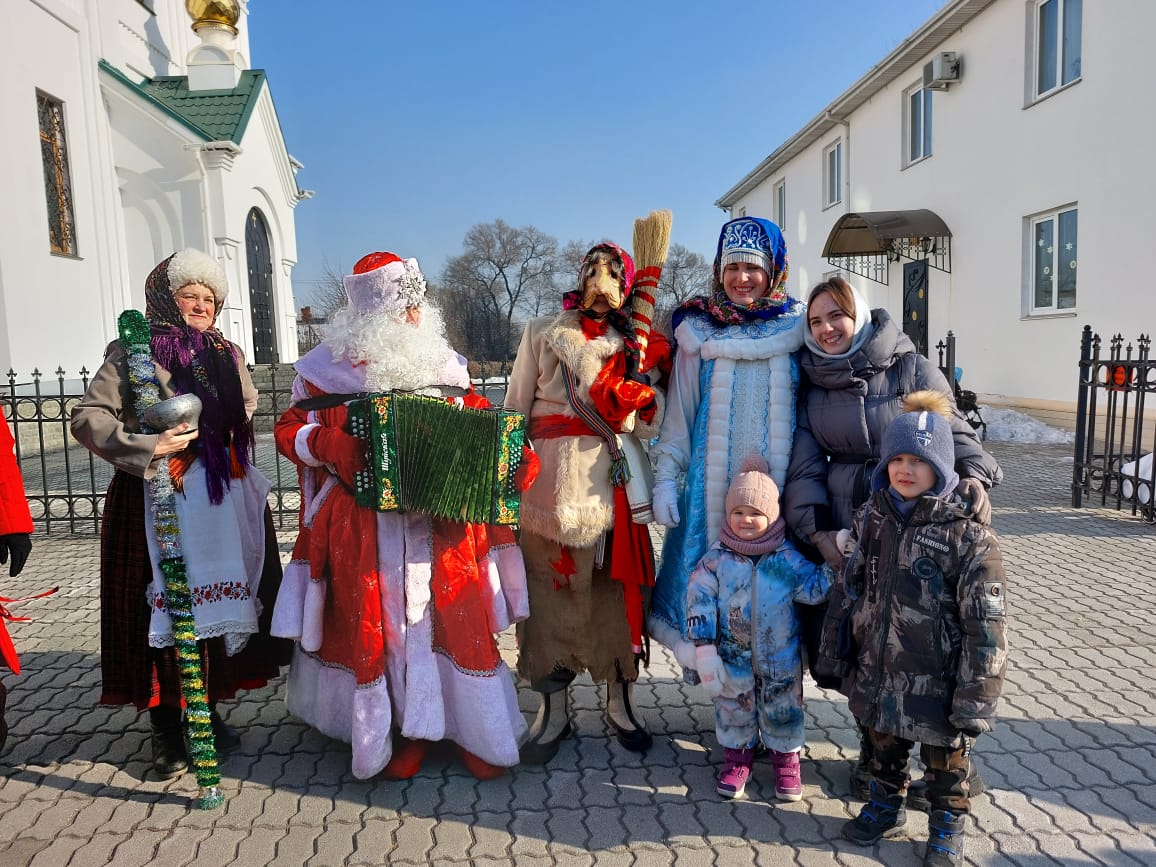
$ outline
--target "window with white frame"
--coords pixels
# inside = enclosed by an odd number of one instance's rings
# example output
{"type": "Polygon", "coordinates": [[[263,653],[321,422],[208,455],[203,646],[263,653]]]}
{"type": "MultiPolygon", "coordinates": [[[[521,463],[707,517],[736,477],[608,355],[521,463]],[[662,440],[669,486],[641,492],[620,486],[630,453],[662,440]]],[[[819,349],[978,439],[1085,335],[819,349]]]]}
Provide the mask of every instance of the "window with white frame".
{"type": "Polygon", "coordinates": [[[1081,78],[1082,0],[1036,0],[1034,15],[1034,71],[1035,77],[1034,96],[1039,97],[1081,78]]]}
{"type": "Polygon", "coordinates": [[[1031,218],[1029,222],[1030,262],[1030,312],[1034,314],[1074,310],[1076,306],[1078,249],[1078,208],[1072,206],[1031,218]]]}
{"type": "Polygon", "coordinates": [[[828,207],[840,202],[842,189],[842,143],[840,139],[824,149],[823,170],[823,206],[828,207]]]}
{"type": "Polygon", "coordinates": [[[773,221],[782,229],[784,229],[787,217],[786,204],[786,182],[784,178],[774,185],[773,190],[773,221]]]}
{"type": "Polygon", "coordinates": [[[904,113],[905,126],[904,135],[905,146],[904,151],[904,164],[909,165],[932,155],[932,109],[933,91],[919,84],[905,92],[904,113]]]}

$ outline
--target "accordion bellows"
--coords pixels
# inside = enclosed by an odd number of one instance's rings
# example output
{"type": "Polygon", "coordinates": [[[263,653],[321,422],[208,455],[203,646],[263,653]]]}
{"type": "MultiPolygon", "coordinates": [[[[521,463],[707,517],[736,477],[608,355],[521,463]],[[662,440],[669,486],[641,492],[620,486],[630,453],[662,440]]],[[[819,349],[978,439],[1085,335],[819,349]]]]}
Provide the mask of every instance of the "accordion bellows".
{"type": "Polygon", "coordinates": [[[372,395],[349,403],[350,432],[367,441],[367,468],[355,475],[355,497],[358,504],[379,511],[419,512],[454,521],[515,526],[519,521],[521,495],[514,478],[522,458],[526,421],[523,414],[503,409],[477,409],[455,406],[442,398],[396,392],[372,395]]]}

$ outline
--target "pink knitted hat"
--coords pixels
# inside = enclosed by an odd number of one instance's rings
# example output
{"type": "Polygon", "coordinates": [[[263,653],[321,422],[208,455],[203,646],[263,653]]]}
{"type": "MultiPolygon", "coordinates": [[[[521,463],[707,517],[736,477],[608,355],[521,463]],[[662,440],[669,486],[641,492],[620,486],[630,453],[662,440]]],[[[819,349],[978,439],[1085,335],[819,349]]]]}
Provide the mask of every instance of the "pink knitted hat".
{"type": "Polygon", "coordinates": [[[778,488],[769,474],[769,467],[765,459],[758,455],[745,457],[733,478],[725,502],[727,515],[737,507],[745,505],[754,508],[766,515],[772,523],[778,519],[780,513],[778,488]]]}

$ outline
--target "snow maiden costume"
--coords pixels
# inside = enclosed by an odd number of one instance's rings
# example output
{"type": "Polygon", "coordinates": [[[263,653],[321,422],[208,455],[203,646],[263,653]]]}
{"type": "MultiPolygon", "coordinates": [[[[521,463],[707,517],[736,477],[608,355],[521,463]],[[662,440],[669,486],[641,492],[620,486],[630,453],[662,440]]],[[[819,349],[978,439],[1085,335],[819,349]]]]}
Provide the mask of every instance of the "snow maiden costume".
{"type": "MultiPolygon", "coordinates": [[[[569,732],[568,687],[579,672],[587,669],[595,682],[608,682],[607,717],[621,745],[637,753],[650,748],[651,738],[631,707],[632,689],[644,651],[644,608],[654,574],[653,550],[646,524],[634,523],[618,467],[621,454],[615,438],[631,431],[641,440],[655,436],[661,416],[661,393],[639,367],[638,342],[627,312],[634,268],[630,255],[614,244],[602,243],[585,254],[578,287],[565,295],[563,313],[530,321],[524,329],[504,404],[529,416],[529,434],[541,461],[541,476],[522,499],[521,544],[527,567],[531,617],[518,627],[519,672],[541,696],[541,705],[522,753],[522,762],[540,764],[550,761],[569,732]]],[[[646,356],[648,365],[665,364],[669,344],[652,332],[646,356]]]]}
{"type": "Polygon", "coordinates": [[[662,521],[660,497],[678,498],[666,534],[648,622],[651,636],[670,649],[684,669],[695,669],[694,647],[684,635],[688,577],[719,534],[726,518],[725,499],[732,478],[745,456],[756,454],[767,460],[774,483],[782,487],[790,459],[799,373],[793,354],[803,343],[804,306],[785,292],[788,269],[785,243],[778,227],[767,220],[745,217],[727,222],[721,231],[715,263],[715,288],[711,295],[690,299],[674,315],[675,357],[667,410],[657,446],[651,450],[656,462],[655,515],[662,521]],[[767,294],[745,307],[727,299],[721,282],[726,265],[734,262],[756,263],[765,269],[769,279],[767,294]]]}
{"type": "Polygon", "coordinates": [[[388,778],[407,778],[418,772],[427,742],[448,739],[456,744],[469,771],[480,778],[496,776],[518,762],[518,746],[526,730],[510,672],[499,655],[494,635],[528,614],[524,567],[511,529],[436,519],[417,512],[378,512],[355,502],[352,473],[365,466],[366,442],[349,434],[347,402],[368,392],[411,390],[481,408],[486,400],[470,393],[466,361],[447,344],[440,312],[425,300],[426,285],[415,259],[403,260],[389,252],[366,255],[343,281],[351,305],[337,314],[324,342],[297,361],[292,407],[275,425],[278,450],[298,465],[302,497],[300,532],[276,607],[274,632],[297,641],[288,681],[288,710],[330,737],[351,743],[353,775],[365,780],[383,771],[388,778]]]}
{"type": "MultiPolygon", "coordinates": [[[[146,280],[146,321],[134,336],[121,326],[122,339],[109,345],[104,362],[72,413],[71,433],[83,446],[117,467],[107,493],[101,533],[101,704],[133,704],[140,710],[149,708],[153,732],[154,771],[163,778],[177,775],[188,767],[181,720],[182,694],[177,647],[183,640],[171,622],[178,608],[161,563],[173,560],[174,534],[154,519],[172,507],[179,530],[175,548],[185,570],[209,705],[235,696],[239,689],[263,686],[288,660],[289,644],[269,638],[268,626],[281,577],[280,561],[266,500],[271,483],[250,463],[251,423],[258,396],[238,348],[211,326],[201,330],[186,322],[174,295],[192,283],[212,290],[214,315],[226,298],[227,284],[219,263],[199,250],[185,249],[159,263],[146,280]],[[187,448],[162,457],[155,456],[159,435],[143,427],[139,413],[151,403],[180,394],[196,395],[202,406],[197,427],[199,435],[187,448]],[[159,473],[170,478],[171,484],[153,485],[159,473]]],[[[237,737],[213,710],[211,723],[218,750],[236,744],[237,737]]]]}

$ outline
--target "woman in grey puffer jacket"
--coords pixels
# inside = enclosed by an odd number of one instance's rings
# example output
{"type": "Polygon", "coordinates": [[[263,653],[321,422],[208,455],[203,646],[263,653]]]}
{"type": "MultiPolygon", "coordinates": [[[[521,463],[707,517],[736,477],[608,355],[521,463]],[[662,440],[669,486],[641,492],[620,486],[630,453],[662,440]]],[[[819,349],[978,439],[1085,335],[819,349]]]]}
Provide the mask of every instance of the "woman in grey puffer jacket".
{"type": "MultiPolygon", "coordinates": [[[[844,557],[835,538],[839,530],[850,529],[855,510],[870,497],[871,476],[879,460],[882,437],[889,424],[902,413],[904,395],[929,388],[952,396],[953,390],[937,366],[916,351],[914,345],[884,308],[870,309],[861,294],[838,276],[814,286],[808,299],[805,347],[799,350],[801,376],[792,457],[783,491],[783,514],[789,528],[801,542],[812,544],[839,575],[844,557]]],[[[1003,473],[993,456],[984,450],[974,429],[956,409],[952,397],[955,469],[961,480],[957,489],[981,524],[990,522],[990,507],[986,490],[1002,481],[1003,473]]],[[[863,794],[870,779],[870,746],[864,741],[852,783],[858,794],[863,794]]],[[[809,656],[814,650],[814,634],[807,634],[809,656]]]]}
{"type": "MultiPolygon", "coordinates": [[[[817,285],[809,295],[807,316],[810,327],[798,356],[802,373],[793,450],[783,496],[785,521],[798,538],[817,547],[834,569],[843,562],[834,539],[838,529],[850,529],[854,511],[869,498],[871,475],[879,459],[880,442],[887,427],[901,412],[904,395],[929,388],[951,395],[953,391],[938,367],[916,351],[913,343],[884,309],[869,310],[863,296],[837,276],[817,285]]],[[[1002,481],[1002,471],[993,456],[984,450],[975,431],[956,409],[952,424],[961,496],[971,501],[978,496],[983,502],[973,504],[980,513],[987,509],[986,490],[1002,481]]]]}

